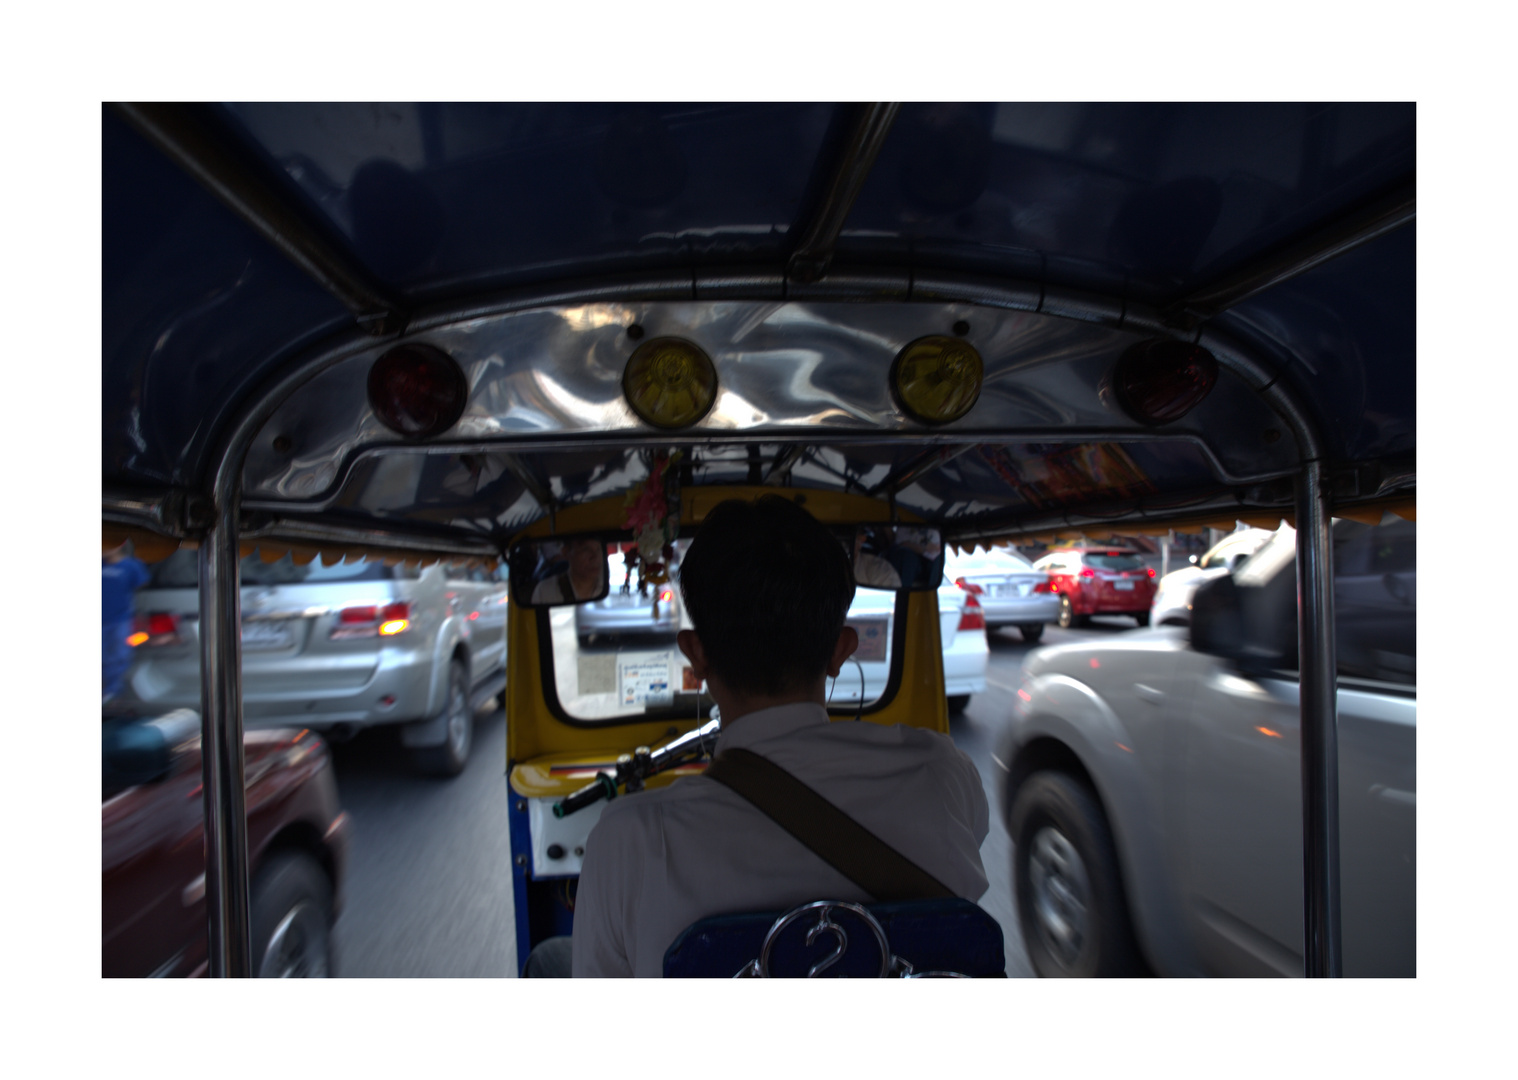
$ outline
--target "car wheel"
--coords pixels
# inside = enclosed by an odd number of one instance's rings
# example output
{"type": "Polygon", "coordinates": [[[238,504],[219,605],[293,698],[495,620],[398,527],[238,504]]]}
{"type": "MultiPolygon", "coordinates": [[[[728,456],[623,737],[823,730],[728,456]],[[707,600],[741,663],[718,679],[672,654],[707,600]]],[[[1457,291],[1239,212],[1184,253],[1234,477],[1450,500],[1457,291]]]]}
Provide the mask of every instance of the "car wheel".
{"type": "Polygon", "coordinates": [[[1142,627],[1150,625],[1150,612],[1133,613],[1133,616],[1138,626],[1142,627]]]}
{"type": "Polygon", "coordinates": [[[1062,594],[1058,625],[1062,628],[1083,627],[1089,625],[1089,616],[1076,614],[1068,596],[1062,594]]]}
{"type": "Polygon", "coordinates": [[[957,714],[962,712],[968,705],[971,698],[970,694],[964,694],[960,695],[951,695],[947,697],[948,710],[952,714],[957,714]]]}
{"type": "Polygon", "coordinates": [[[1044,624],[1040,623],[1033,623],[1029,624],[1019,624],[1019,630],[1023,641],[1029,644],[1035,644],[1040,641],[1044,631],[1044,624]]]}
{"type": "Polygon", "coordinates": [[[332,955],[332,893],[329,878],[311,855],[292,851],[276,854],[260,872],[251,889],[251,933],[253,973],[260,978],[324,978],[336,976],[332,955]]]}
{"type": "Polygon", "coordinates": [[[1049,770],[1033,774],[1019,788],[1009,824],[1014,847],[1014,884],[1021,932],[1028,955],[1040,977],[1104,977],[1141,975],[1148,973],[1134,938],[1111,831],[1095,795],[1087,785],[1064,772],[1049,770]]]}
{"type": "Polygon", "coordinates": [[[418,748],[414,752],[414,760],[420,771],[439,776],[457,776],[465,769],[472,746],[473,730],[473,713],[470,709],[465,668],[462,662],[455,660],[450,664],[450,683],[445,705],[445,738],[440,746],[418,748]]]}

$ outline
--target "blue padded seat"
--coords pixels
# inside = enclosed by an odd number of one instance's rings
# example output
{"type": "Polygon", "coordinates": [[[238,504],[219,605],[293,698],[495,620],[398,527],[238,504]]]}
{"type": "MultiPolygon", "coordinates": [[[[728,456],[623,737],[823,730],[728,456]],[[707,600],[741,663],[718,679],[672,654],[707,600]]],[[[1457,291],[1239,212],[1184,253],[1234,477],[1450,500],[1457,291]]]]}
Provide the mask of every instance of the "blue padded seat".
{"type": "MultiPolygon", "coordinates": [[[[890,952],[910,964],[915,973],[950,972],[976,978],[1005,976],[1005,946],[1000,924],[976,904],[961,897],[864,905],[885,932],[890,952]]],[[[786,911],[714,916],[697,921],[680,934],[665,953],[663,973],[666,978],[730,978],[758,959],[769,931],[786,911]]],[[[809,914],[799,918],[776,937],[768,965],[770,977],[799,977],[838,948],[836,935],[824,931],[810,947],[805,942],[807,930],[817,924],[820,917],[809,914]]],[[[853,913],[834,911],[833,918],[847,936],[847,948],[821,977],[878,978],[882,957],[869,925],[853,913]]]]}

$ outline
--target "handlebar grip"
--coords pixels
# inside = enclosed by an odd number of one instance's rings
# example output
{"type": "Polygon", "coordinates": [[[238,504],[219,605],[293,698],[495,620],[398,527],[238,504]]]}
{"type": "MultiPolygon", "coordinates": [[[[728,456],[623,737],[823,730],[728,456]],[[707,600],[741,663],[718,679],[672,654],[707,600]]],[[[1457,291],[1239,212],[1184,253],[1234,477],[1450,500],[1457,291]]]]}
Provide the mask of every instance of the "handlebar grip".
{"type": "Polygon", "coordinates": [[[599,771],[594,782],[555,804],[552,809],[555,818],[563,818],[604,798],[609,800],[616,797],[616,782],[610,774],[599,771]]]}

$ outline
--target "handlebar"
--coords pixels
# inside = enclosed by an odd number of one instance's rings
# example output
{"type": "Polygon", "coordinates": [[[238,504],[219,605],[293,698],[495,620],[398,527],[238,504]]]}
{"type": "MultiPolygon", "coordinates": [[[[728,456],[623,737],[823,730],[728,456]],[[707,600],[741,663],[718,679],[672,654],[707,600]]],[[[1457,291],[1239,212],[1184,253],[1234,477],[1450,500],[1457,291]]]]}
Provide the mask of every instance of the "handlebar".
{"type": "Polygon", "coordinates": [[[653,751],[641,746],[631,754],[622,754],[616,763],[615,774],[599,771],[592,783],[553,805],[553,813],[556,818],[562,818],[603,799],[609,800],[617,796],[619,787],[631,792],[641,790],[647,777],[709,756],[720,726],[720,718],[715,715],[708,723],[653,751]]]}

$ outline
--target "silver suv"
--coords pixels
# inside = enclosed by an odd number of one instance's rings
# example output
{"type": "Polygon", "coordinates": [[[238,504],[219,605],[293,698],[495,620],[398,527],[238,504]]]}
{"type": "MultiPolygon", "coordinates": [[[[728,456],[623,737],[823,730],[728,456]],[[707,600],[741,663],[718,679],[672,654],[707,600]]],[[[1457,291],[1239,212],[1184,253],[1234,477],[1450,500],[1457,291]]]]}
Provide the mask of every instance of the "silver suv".
{"type": "MultiPolygon", "coordinates": [[[[422,771],[454,776],[463,770],[472,746],[474,710],[505,687],[507,591],[504,576],[440,563],[421,570],[371,561],[296,564],[288,554],[272,564],[251,556],[241,561],[244,720],[248,729],[288,726],[312,728],[340,738],[366,727],[398,723],[403,742],[422,771]]],[[[200,707],[197,554],[182,550],[152,568],[152,580],[135,597],[136,622],[131,639],[135,654],[124,696],[155,712],[200,707]]]]}
{"type": "MultiPolygon", "coordinates": [[[[1196,592],[1190,628],[1158,627],[1043,648],[1028,654],[1010,723],[995,761],[1003,768],[1002,803],[1013,845],[1016,898],[1022,933],[1035,969],[1042,975],[1135,975],[1147,966],[1164,975],[1300,975],[1303,971],[1303,851],[1294,533],[1283,528],[1235,572],[1204,583],[1196,592]]],[[[1338,678],[1338,767],[1343,971],[1347,976],[1416,976],[1416,526],[1396,519],[1374,526],[1339,520],[1333,527],[1334,597],[1338,678]]]]}

